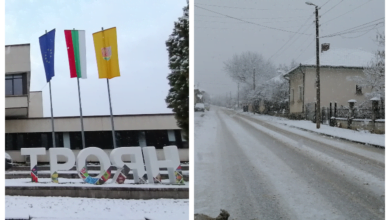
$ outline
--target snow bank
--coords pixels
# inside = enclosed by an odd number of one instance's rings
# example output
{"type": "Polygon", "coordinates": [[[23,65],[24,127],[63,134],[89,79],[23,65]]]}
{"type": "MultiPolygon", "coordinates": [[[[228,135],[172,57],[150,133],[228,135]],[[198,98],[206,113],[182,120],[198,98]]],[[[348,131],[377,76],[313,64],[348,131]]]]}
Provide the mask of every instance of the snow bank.
{"type": "Polygon", "coordinates": [[[310,131],[335,137],[353,141],[357,142],[385,147],[385,135],[378,134],[374,134],[363,131],[358,131],[342,128],[332,127],[328,125],[321,124],[320,129],[316,129],[315,124],[310,121],[300,120],[289,120],[285,118],[264,115],[260,115],[246,114],[253,117],[257,117],[260,119],[274,122],[292,127],[304,129],[310,131]]]}
{"type": "Polygon", "coordinates": [[[130,180],[126,179],[124,184],[110,183],[113,179],[107,180],[107,184],[99,185],[94,185],[85,183],[80,178],[76,179],[58,178],[60,183],[56,184],[51,182],[51,178],[40,178],[38,183],[31,182],[31,178],[22,178],[18,179],[5,179],[5,186],[32,186],[45,187],[49,186],[66,187],[72,186],[73,187],[109,187],[132,188],[189,188],[188,182],[185,182],[185,185],[168,185],[170,179],[162,180],[162,184],[134,184],[134,180],[130,180]]]}
{"type": "Polygon", "coordinates": [[[111,199],[78,198],[56,197],[37,197],[15,196],[5,196],[5,215],[7,218],[18,217],[26,217],[31,216],[35,220],[46,220],[50,219],[55,220],[76,219],[83,220],[101,220],[105,219],[126,220],[140,220],[145,218],[167,220],[176,220],[188,219],[189,215],[189,200],[162,199],[154,200],[133,200],[111,199]]]}

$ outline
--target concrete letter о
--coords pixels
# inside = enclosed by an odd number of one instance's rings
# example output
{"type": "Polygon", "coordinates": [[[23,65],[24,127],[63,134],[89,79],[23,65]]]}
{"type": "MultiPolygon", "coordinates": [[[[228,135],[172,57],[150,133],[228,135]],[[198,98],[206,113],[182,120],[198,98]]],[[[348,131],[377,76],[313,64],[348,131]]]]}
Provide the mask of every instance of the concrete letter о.
{"type": "Polygon", "coordinates": [[[76,164],[76,168],[80,177],[81,178],[86,182],[88,183],[95,184],[99,181],[100,178],[105,177],[105,182],[111,175],[111,165],[110,160],[108,156],[102,149],[95,147],[89,147],[80,151],[77,157],[76,164]],[[89,156],[92,155],[96,156],[99,161],[100,165],[100,171],[99,175],[95,178],[91,177],[88,173],[85,166],[85,162],[88,156],[89,156]],[[107,176],[109,177],[107,179],[106,176],[107,176]]]}

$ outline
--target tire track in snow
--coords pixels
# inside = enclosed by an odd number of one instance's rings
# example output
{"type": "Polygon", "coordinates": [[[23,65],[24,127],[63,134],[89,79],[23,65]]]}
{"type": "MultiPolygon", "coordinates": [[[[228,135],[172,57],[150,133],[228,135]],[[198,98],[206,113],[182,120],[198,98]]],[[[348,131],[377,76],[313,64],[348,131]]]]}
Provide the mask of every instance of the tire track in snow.
{"type": "MultiPolygon", "coordinates": [[[[282,143],[286,146],[293,148],[297,152],[314,161],[321,163],[320,166],[324,167],[329,170],[330,169],[333,174],[336,175],[336,179],[323,178],[323,181],[331,186],[340,193],[341,193],[350,200],[368,211],[376,217],[380,219],[383,218],[384,213],[384,180],[383,180],[372,175],[356,169],[340,161],[323,154],[289,138],[268,129],[262,126],[241,117],[235,117],[236,120],[240,120],[246,123],[252,127],[266,134],[282,143]],[[340,186],[341,184],[336,182],[344,181],[347,180],[348,184],[351,188],[347,190],[340,186]],[[346,180],[341,181],[341,179],[345,179],[346,180]],[[346,169],[349,172],[345,172],[346,169]]],[[[327,170],[323,170],[324,174],[327,170]]]]}
{"type": "Polygon", "coordinates": [[[267,179],[268,188],[272,189],[270,193],[274,199],[278,199],[282,209],[289,214],[288,219],[346,219],[346,217],[334,207],[328,200],[324,198],[296,173],[296,171],[289,166],[277,155],[276,155],[249,133],[242,126],[225,115],[222,120],[226,123],[227,130],[229,130],[229,135],[239,143],[237,146],[242,150],[248,160],[256,169],[262,177],[262,179],[267,179]]]}

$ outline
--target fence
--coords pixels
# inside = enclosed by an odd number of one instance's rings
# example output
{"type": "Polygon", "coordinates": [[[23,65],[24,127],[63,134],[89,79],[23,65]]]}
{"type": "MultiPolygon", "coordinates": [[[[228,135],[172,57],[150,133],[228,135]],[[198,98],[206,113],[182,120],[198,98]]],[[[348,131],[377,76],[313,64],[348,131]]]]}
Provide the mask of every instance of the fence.
{"type": "MultiPolygon", "coordinates": [[[[351,118],[352,113],[350,109],[342,108],[327,108],[323,107],[321,110],[321,121],[320,119],[321,124],[330,124],[330,120],[332,117],[337,118],[344,118],[346,119],[351,118]]],[[[371,120],[374,113],[373,112],[372,108],[370,109],[362,109],[354,108],[353,113],[353,119],[367,119],[371,120]]],[[[385,109],[383,108],[379,108],[379,110],[375,118],[378,119],[385,119],[385,109]]],[[[317,114],[313,114],[312,121],[316,123],[316,115],[317,114]]],[[[314,113],[315,113],[315,109],[314,108],[314,113]]],[[[305,114],[308,115],[308,113],[305,114]]]]}

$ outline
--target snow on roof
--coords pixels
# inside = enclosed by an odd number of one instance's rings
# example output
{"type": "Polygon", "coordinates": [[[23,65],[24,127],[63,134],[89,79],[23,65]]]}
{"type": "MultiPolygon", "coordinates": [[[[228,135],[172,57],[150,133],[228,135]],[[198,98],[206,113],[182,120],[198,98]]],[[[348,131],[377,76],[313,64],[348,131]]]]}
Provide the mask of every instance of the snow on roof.
{"type": "Polygon", "coordinates": [[[274,77],[267,81],[268,82],[283,83],[286,79],[283,77],[285,74],[284,70],[283,73],[274,77]]]}
{"type": "MultiPolygon", "coordinates": [[[[355,49],[331,49],[320,54],[320,66],[324,66],[345,67],[363,67],[367,66],[374,56],[374,54],[366,51],[355,49]]],[[[316,65],[316,57],[314,57],[300,64],[310,66],[316,65]]]]}

